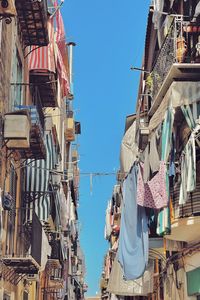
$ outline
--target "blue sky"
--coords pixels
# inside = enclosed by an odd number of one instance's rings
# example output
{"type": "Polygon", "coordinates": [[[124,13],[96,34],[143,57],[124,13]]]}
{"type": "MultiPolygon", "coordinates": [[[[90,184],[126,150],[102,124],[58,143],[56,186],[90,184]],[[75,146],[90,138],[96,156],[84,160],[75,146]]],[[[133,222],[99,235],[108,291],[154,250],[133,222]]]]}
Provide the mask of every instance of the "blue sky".
{"type": "MultiPolygon", "coordinates": [[[[62,10],[68,41],[74,41],[77,45],[74,51],[74,91],[75,95],[74,106],[76,113],[76,119],[81,121],[82,129],[82,134],[79,139],[80,167],[82,173],[109,172],[114,172],[118,170],[119,164],[120,143],[123,136],[126,115],[134,113],[138,87],[139,73],[129,70],[131,66],[141,67],[144,45],[149,0],[131,0],[121,1],[103,0],[99,1],[89,0],[65,0],[64,6],[62,10]]],[[[90,189],[90,177],[81,175],[79,217],[81,225],[81,243],[86,259],[87,276],[85,281],[89,284],[88,296],[94,295],[99,289],[99,282],[104,256],[108,248],[108,244],[104,239],[105,210],[115,182],[115,176],[105,176],[93,178],[92,195],[90,189]]]]}

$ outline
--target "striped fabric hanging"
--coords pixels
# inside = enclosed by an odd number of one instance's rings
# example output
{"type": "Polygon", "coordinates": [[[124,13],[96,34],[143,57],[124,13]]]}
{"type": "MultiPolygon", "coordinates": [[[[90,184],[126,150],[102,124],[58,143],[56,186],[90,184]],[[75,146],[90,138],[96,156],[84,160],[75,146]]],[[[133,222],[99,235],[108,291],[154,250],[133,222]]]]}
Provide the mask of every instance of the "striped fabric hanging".
{"type": "Polygon", "coordinates": [[[32,217],[31,211],[34,210],[41,221],[47,221],[49,217],[50,213],[50,195],[49,190],[50,170],[55,168],[56,161],[54,160],[55,154],[54,155],[55,147],[53,141],[52,134],[48,133],[45,137],[46,150],[47,154],[46,159],[31,161],[30,158],[27,162],[26,173],[25,192],[28,196],[25,198],[28,200],[26,204],[27,211],[26,222],[31,221],[32,217]]]}
{"type": "Polygon", "coordinates": [[[66,42],[64,25],[62,16],[60,10],[59,8],[56,14],[56,34],[57,54],[57,63],[58,73],[60,80],[62,91],[63,97],[67,96],[70,90],[69,80],[66,68],[66,61],[67,55],[66,42]]]}

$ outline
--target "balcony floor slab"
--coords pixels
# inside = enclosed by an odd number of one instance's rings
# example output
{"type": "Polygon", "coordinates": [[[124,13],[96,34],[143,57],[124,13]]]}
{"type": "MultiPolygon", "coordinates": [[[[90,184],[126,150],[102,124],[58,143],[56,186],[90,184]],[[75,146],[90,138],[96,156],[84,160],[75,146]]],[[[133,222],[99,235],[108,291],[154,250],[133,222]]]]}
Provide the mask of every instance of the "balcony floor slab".
{"type": "Polygon", "coordinates": [[[171,233],[170,235],[166,235],[165,238],[172,240],[179,241],[192,242],[198,240],[200,240],[200,216],[193,216],[195,217],[180,218],[173,221],[171,227],[171,233]]]}
{"type": "Polygon", "coordinates": [[[149,116],[152,116],[155,112],[159,106],[167,92],[173,81],[200,81],[200,63],[174,63],[171,67],[159,90],[153,101],[151,108],[149,111],[149,116]]]}

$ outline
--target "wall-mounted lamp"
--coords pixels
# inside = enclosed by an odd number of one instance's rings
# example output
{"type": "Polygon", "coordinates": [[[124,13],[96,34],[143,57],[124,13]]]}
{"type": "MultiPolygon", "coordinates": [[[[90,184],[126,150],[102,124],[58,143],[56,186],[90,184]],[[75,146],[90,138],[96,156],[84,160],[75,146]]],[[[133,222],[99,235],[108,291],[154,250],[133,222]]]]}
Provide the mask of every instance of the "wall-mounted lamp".
{"type": "Polygon", "coordinates": [[[130,70],[134,71],[138,71],[150,74],[150,71],[145,70],[141,68],[135,67],[131,67],[130,70]]]}

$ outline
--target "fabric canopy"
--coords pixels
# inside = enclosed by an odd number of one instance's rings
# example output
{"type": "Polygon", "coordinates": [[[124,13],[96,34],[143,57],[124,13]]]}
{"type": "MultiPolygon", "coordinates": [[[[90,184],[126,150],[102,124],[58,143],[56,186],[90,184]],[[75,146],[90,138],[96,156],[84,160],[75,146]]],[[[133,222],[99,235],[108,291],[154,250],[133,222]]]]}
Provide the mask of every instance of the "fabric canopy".
{"type": "Polygon", "coordinates": [[[188,296],[196,295],[198,294],[199,296],[200,292],[200,283],[199,285],[200,277],[200,268],[197,268],[193,270],[186,273],[187,277],[187,288],[188,296]]]}
{"type": "Polygon", "coordinates": [[[170,102],[173,108],[174,108],[185,105],[191,104],[196,102],[199,101],[200,97],[200,82],[187,82],[183,81],[185,82],[173,82],[170,87],[168,91],[162,101],[159,107],[152,117],[149,123],[149,130],[151,131],[158,127],[159,123],[160,125],[164,119],[166,112],[170,102]]]}
{"type": "Polygon", "coordinates": [[[57,161],[55,151],[55,146],[51,132],[45,135],[45,140],[46,150],[47,154],[46,159],[35,160],[27,159],[27,165],[25,169],[25,179],[26,177],[25,183],[24,192],[26,196],[27,216],[27,221],[31,221],[31,212],[33,207],[37,215],[41,221],[47,221],[49,217],[51,207],[50,198],[49,184],[50,176],[50,171],[55,168],[57,161]]]}
{"type": "Polygon", "coordinates": [[[124,136],[122,140],[120,155],[120,169],[122,173],[128,173],[133,165],[137,157],[138,153],[138,148],[137,144],[135,140],[136,132],[136,121],[134,121],[130,128],[127,131],[124,136]]]}

